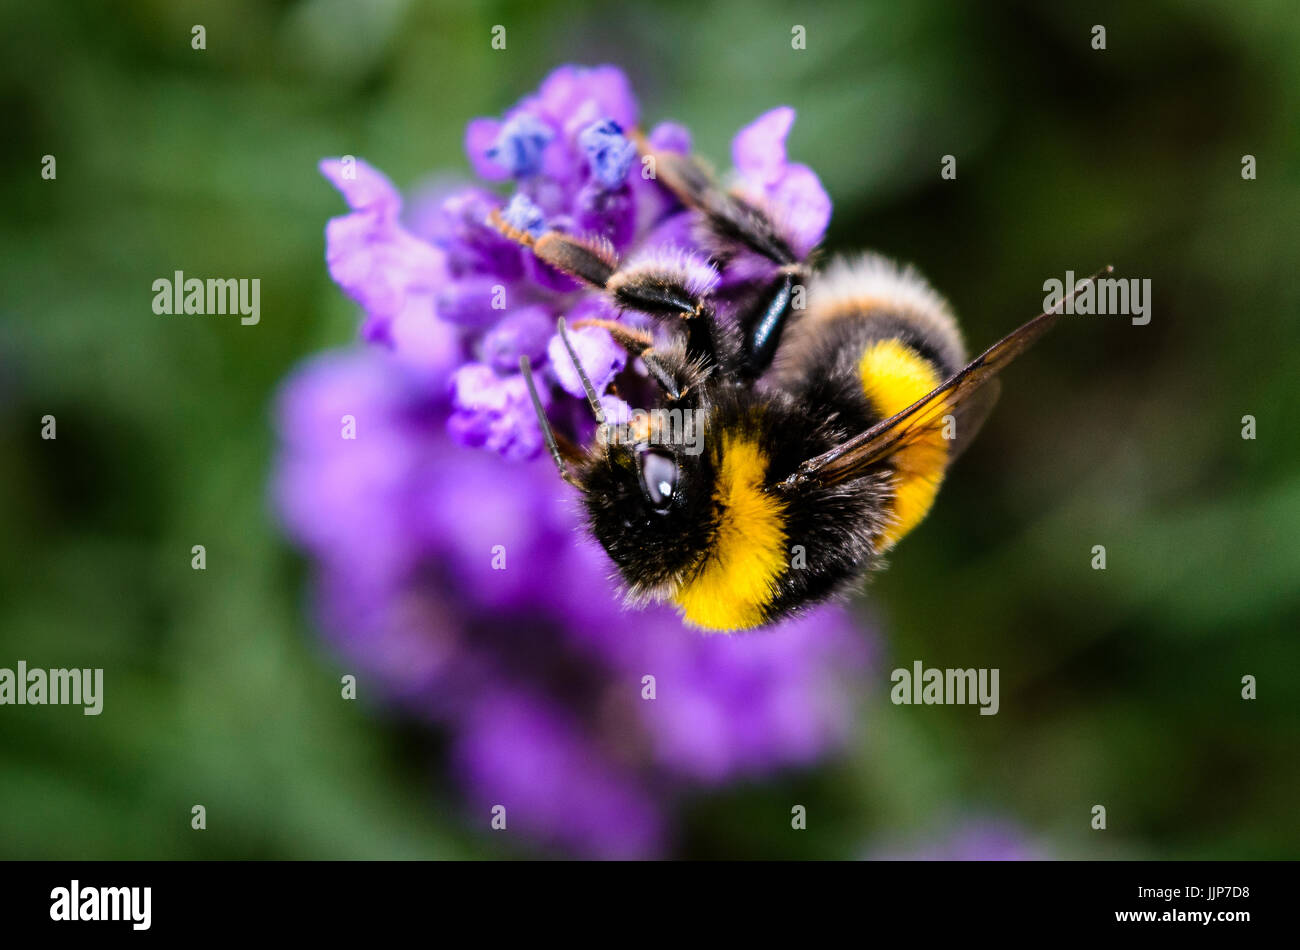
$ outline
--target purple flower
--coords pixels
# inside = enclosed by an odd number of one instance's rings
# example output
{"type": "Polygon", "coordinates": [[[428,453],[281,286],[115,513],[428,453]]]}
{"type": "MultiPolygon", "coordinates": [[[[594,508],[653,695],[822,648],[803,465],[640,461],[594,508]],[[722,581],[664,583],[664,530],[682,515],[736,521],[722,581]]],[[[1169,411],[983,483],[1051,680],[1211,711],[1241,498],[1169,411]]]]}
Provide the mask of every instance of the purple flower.
{"type": "Polygon", "coordinates": [[[520,308],[505,316],[483,335],[481,346],[483,358],[500,373],[509,373],[519,366],[520,356],[527,356],[532,362],[542,362],[547,352],[549,343],[554,337],[555,324],[548,309],[540,304],[520,308]]]}
{"type": "Polygon", "coordinates": [[[803,164],[792,164],[787,161],[785,141],[795,121],[795,110],[789,107],[779,107],[762,115],[738,133],[733,142],[733,161],[741,177],[741,190],[751,201],[765,208],[784,224],[785,232],[791,236],[795,253],[804,257],[822,240],[831,215],[831,201],[814,172],[803,164]]]}
{"type": "MultiPolygon", "coordinates": [[[[593,387],[598,393],[602,393],[613,379],[624,367],[627,353],[614,342],[607,331],[588,327],[575,330],[568,335],[579,362],[593,387]]],[[[556,336],[551,338],[548,350],[548,355],[558,383],[569,395],[585,398],[585,391],[572,358],[567,351],[560,337],[556,336]]]]}
{"type": "Polygon", "coordinates": [[[463,790],[467,821],[486,830],[494,805],[505,805],[508,829],[543,848],[596,857],[642,857],[670,853],[677,809],[691,796],[718,783],[814,764],[848,740],[872,654],[869,640],[844,610],[828,607],[771,630],[733,637],[708,637],[684,628],[669,607],[627,612],[610,582],[607,557],[580,529],[578,512],[548,463],[519,464],[459,446],[445,423],[464,401],[489,414],[513,397],[487,384],[484,369],[459,371],[453,400],[395,354],[369,351],[325,355],[305,365],[284,387],[276,409],[281,447],[272,489],[285,528],[313,561],[320,624],[369,696],[383,695],[450,737],[449,768],[463,790]]]}
{"type": "MultiPolygon", "coordinates": [[[[847,741],[871,652],[862,632],[841,608],[824,608],[773,629],[735,637],[706,637],[683,627],[669,606],[629,613],[621,606],[606,554],[583,533],[575,503],[549,463],[518,464],[541,454],[544,445],[518,361],[526,355],[536,368],[542,406],[579,439],[591,434],[591,414],[574,363],[555,330],[558,317],[568,318],[574,348],[611,422],[627,420],[631,409],[607,389],[629,360],[605,330],[582,320],[635,320],[507,238],[488,223],[493,214],[536,238],[550,228],[604,242],[635,266],[673,260],[702,294],[746,279],[744,254],[721,273],[693,236],[692,215],[652,177],[643,177],[630,131],[638,128],[638,106],[620,69],[564,66],[502,116],[470,121],[464,140],[471,170],[504,193],[473,186],[420,194],[406,208],[393,184],[364,162],[328,158],[320,167],[351,208],[325,228],[330,275],[364,310],[363,337],[378,349],[320,357],[285,384],[277,411],[281,447],[272,490],[285,530],[312,560],[319,624],[348,664],[382,696],[449,736],[448,767],[462,786],[468,820],[486,829],[494,808],[504,806],[508,829],[544,849],[604,858],[667,854],[679,803],[710,785],[813,764],[847,741]]],[[[784,144],[794,112],[776,109],[742,132],[734,145],[741,188],[787,226],[801,253],[820,241],[831,206],[812,171],[786,162],[784,144]]],[[[658,151],[690,152],[688,130],[665,122],[646,135],[658,151]]]]}
{"type": "Polygon", "coordinates": [[[665,816],[647,790],[630,780],[631,776],[608,758],[565,709],[519,690],[504,690],[485,697],[465,720],[453,753],[457,769],[471,790],[474,811],[488,816],[493,808],[504,807],[509,828],[521,829],[538,843],[552,845],[589,857],[619,859],[651,857],[661,853],[665,836],[665,816]]]}
{"type": "Polygon", "coordinates": [[[580,129],[598,120],[611,119],[622,128],[636,127],[638,108],[627,79],[615,66],[591,67],[563,66],[551,73],[536,94],[526,97],[501,120],[482,118],[471,121],[465,135],[466,151],[476,174],[489,181],[499,181],[512,177],[526,177],[545,167],[552,172],[567,173],[565,152],[580,129]],[[539,146],[537,155],[526,163],[529,170],[521,176],[510,165],[514,159],[513,144],[502,147],[502,143],[521,135],[528,140],[526,150],[539,146]]]}
{"type": "MultiPolygon", "coordinates": [[[[456,348],[473,372],[455,377],[456,411],[448,417],[449,431],[460,444],[488,448],[515,460],[539,454],[543,444],[533,411],[519,380],[518,356],[528,355],[544,390],[553,390],[558,418],[577,417],[568,401],[584,397],[567,355],[556,339],[540,340],[544,324],[552,337],[558,316],[626,319],[596,294],[540,261],[528,250],[506,239],[487,223],[493,211],[518,230],[538,237],[550,228],[607,241],[618,254],[648,260],[670,257],[690,264],[698,293],[718,288],[724,292],[772,274],[772,263],[750,252],[739,252],[719,274],[694,238],[691,215],[657,181],[643,176],[629,131],[638,127],[639,109],[626,77],[615,67],[562,66],[500,118],[473,119],[463,138],[471,169],[486,182],[510,184],[509,197],[472,186],[417,200],[401,222],[402,200],[389,181],[364,162],[324,161],[320,168],[346,198],[353,213],[332,220],[327,229],[327,257],[332,277],[367,313],[362,335],[418,365],[435,365],[445,374],[446,352],[456,348]]],[[[732,146],[740,190],[782,224],[800,255],[820,242],[830,216],[830,201],[811,169],[787,161],[785,141],[794,121],[794,110],[783,107],[764,114],[738,134],[732,146]]],[[[605,330],[579,330],[597,393],[620,406],[605,390],[624,363],[605,330]]],[[[687,153],[692,145],[687,129],[665,122],[652,128],[646,138],[655,149],[687,153]]]]}
{"type": "Polygon", "coordinates": [[[452,379],[453,404],[455,411],[451,418],[449,431],[466,446],[485,446],[512,460],[526,460],[534,457],[541,448],[542,439],[539,427],[520,424],[534,412],[525,382],[520,374],[501,376],[491,366],[480,363],[469,363],[458,369],[452,379]]]}
{"type": "Polygon", "coordinates": [[[368,314],[363,334],[369,341],[393,343],[392,323],[401,320],[414,324],[433,320],[432,295],[448,279],[444,253],[409,233],[398,223],[402,200],[387,178],[363,161],[327,159],[320,162],[320,172],[336,186],[353,211],[330,221],[326,228],[326,259],[332,277],[368,314]]]}

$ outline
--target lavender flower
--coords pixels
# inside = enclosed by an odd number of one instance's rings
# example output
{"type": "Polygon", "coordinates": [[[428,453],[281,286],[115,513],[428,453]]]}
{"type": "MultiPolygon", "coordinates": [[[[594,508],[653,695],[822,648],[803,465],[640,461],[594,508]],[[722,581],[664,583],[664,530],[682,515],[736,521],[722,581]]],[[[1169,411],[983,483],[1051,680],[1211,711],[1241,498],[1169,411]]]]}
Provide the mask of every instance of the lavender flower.
{"type": "MultiPolygon", "coordinates": [[[[281,444],[272,492],[285,529],[313,561],[320,625],[349,665],[405,711],[447,732],[450,767],[465,791],[468,816],[486,828],[491,807],[505,805],[509,830],[566,853],[603,857],[649,856],[670,849],[676,804],[699,788],[816,762],[847,740],[870,644],[844,611],[829,607],[777,628],[745,636],[709,638],[683,628],[670,607],[627,613],[620,605],[606,554],[582,534],[574,501],[548,464],[516,464],[539,455],[543,443],[517,363],[524,354],[540,369],[541,398],[553,418],[589,418],[572,361],[554,334],[556,317],[626,319],[486,224],[491,211],[533,235],[551,227],[600,237],[639,267],[670,258],[687,263],[701,289],[740,279],[738,273],[716,271],[692,236],[691,217],[664,188],[642,177],[629,131],[638,128],[638,106],[620,70],[565,66],[501,118],[470,121],[465,138],[470,165],[483,181],[511,183],[508,197],[474,185],[404,203],[388,179],[363,161],[324,160],[320,171],[340,190],[351,211],[328,223],[326,256],[332,278],[366,312],[362,336],[376,348],[318,357],[287,381],[276,410],[281,444]]],[[[831,206],[814,174],[783,157],[793,111],[776,109],[736,137],[740,188],[794,225],[801,247],[812,248],[824,230],[831,206]]],[[[627,356],[601,328],[575,329],[573,344],[600,393],[626,365],[627,356]]],[[[678,125],[662,124],[647,136],[656,149],[688,151],[690,135],[678,125]]],[[[616,421],[629,409],[607,392],[601,402],[616,421]]]]}
{"type": "Polygon", "coordinates": [[[444,253],[408,232],[398,221],[402,206],[401,198],[389,181],[363,161],[324,160],[320,166],[322,173],[339,189],[353,212],[330,220],[326,229],[326,258],[332,278],[366,311],[363,335],[369,341],[386,343],[419,360],[427,355],[427,340],[439,331],[434,324],[433,294],[446,283],[448,272],[444,253]]]}
{"type": "MultiPolygon", "coordinates": [[[[448,427],[459,444],[488,448],[516,461],[536,456],[543,446],[537,423],[518,376],[518,356],[529,355],[545,389],[555,389],[557,398],[582,396],[562,349],[541,340],[553,334],[556,317],[622,319],[600,296],[587,291],[486,225],[490,213],[497,210],[511,226],[536,236],[551,228],[608,240],[616,251],[649,260],[691,260],[701,287],[733,288],[771,270],[772,264],[754,254],[738,253],[721,274],[713,269],[692,233],[692,216],[656,181],[644,177],[629,132],[637,128],[639,110],[625,76],[617,68],[564,66],[549,75],[535,94],[526,97],[500,119],[482,118],[469,122],[464,142],[472,170],[486,182],[509,182],[513,190],[508,197],[473,186],[416,202],[406,224],[400,223],[401,199],[387,178],[362,161],[354,165],[355,178],[344,180],[338,160],[322,162],[322,171],[342,192],[353,212],[329,222],[326,251],[332,276],[367,312],[363,335],[411,362],[428,363],[439,349],[415,329],[438,321],[455,325],[455,338],[465,357],[452,382],[456,402],[448,427]]],[[[739,191],[785,224],[798,253],[808,253],[821,239],[830,218],[831,202],[813,171],[786,159],[785,141],[796,116],[784,106],[762,115],[734,138],[733,151],[739,191]]],[[[582,356],[595,364],[622,368],[623,353],[602,329],[585,333],[582,356]]],[[[679,125],[664,122],[646,136],[654,148],[667,151],[689,152],[690,134],[679,125]]],[[[560,423],[572,411],[557,407],[560,423]]],[[[609,396],[614,412],[627,409],[609,396]]],[[[597,386],[602,394],[612,375],[597,386]]]]}

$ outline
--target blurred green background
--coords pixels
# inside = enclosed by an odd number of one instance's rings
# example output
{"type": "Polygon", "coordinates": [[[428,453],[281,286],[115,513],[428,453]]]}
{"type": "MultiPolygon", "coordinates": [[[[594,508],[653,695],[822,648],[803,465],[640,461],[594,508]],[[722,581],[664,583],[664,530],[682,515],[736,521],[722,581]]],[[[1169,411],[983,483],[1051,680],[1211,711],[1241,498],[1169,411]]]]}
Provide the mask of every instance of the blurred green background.
{"type": "Polygon", "coordinates": [[[1040,310],[1043,280],[1114,263],[1120,275],[1152,280],[1153,321],[1143,328],[1116,317],[1074,317],[1008,373],[1000,406],[919,529],[868,592],[885,641],[879,689],[863,698],[864,738],[837,764],[702,799],[688,815],[683,856],[854,857],[876,837],[928,829],[939,814],[991,813],[1012,819],[1059,857],[1300,857],[1296,752],[1300,735],[1300,459],[1295,412],[1300,309],[1300,20],[1293,3],[825,3],[793,16],[775,1],[494,4],[476,12],[454,3],[333,0],[7,4],[0,23],[0,287],[0,665],[107,667],[107,716],[54,707],[0,707],[0,857],[404,857],[508,854],[458,823],[456,795],[438,773],[436,739],[391,720],[371,704],[338,702],[338,671],[311,629],[301,560],[278,536],[265,499],[271,452],[268,403],[278,381],[304,355],[354,339],[357,315],[324,270],[322,227],[344,205],[314,169],[322,155],[360,154],[407,187],[432,172],[466,176],[461,134],[469,117],[499,114],[561,62],[616,62],[631,74],[648,121],[675,118],[694,130],[697,149],[725,166],[731,135],[763,110],[785,102],[799,109],[791,154],[817,169],[836,204],[828,248],[871,247],[918,264],[953,302],[978,349],[1040,310]],[[894,708],[888,704],[888,670],[915,660],[1001,668],[1001,714],[988,718],[967,707],[894,708]],[[261,323],[154,315],[151,282],[174,272],[261,277],[261,323]],[[760,814],[786,814],[793,791],[816,818],[800,836],[760,814]],[[189,830],[191,803],[207,805],[210,831],[189,830]],[[1089,830],[1092,804],[1107,805],[1109,830],[1089,830]],[[490,50],[490,27],[507,25],[508,50],[490,50]],[[207,545],[207,572],[189,569],[194,543],[207,545]],[[1242,675],[1259,677],[1259,699],[1240,699],[1242,675]],[[1092,545],[1107,546],[1108,570],[1090,569],[1092,545]],[[958,179],[940,180],[942,155],[957,156],[958,179]],[[1241,179],[1242,155],[1257,156],[1258,181],[1241,179]],[[58,440],[40,440],[44,414],[57,416],[58,440]],[[806,26],[808,50],[791,50],[792,24],[806,26]],[[40,178],[43,155],[57,156],[57,180],[40,178]],[[1107,26],[1107,49],[1091,49],[1092,25],[1107,26]],[[1244,414],[1257,417],[1258,439],[1240,438],[1244,414]],[[207,50],[190,48],[194,23],[206,26],[207,50]]]}

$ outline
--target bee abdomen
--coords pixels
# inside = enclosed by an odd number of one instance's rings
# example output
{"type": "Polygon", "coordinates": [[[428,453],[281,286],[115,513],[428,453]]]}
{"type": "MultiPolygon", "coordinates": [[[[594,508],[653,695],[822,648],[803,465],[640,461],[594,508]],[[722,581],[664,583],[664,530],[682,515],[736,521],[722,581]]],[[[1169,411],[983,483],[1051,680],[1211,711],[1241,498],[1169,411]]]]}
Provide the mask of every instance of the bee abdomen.
{"type": "Polygon", "coordinates": [[[764,489],[772,459],[761,438],[739,426],[722,428],[715,441],[716,473],[712,498],[714,531],[698,565],[672,596],[687,623],[706,630],[723,631],[750,629],[767,621],[787,567],[787,505],[778,494],[764,489]]]}
{"type": "Polygon", "coordinates": [[[946,300],[912,267],[904,267],[878,254],[865,254],[857,258],[835,260],[812,281],[808,295],[808,305],[788,335],[778,359],[778,375],[790,382],[830,369],[845,356],[859,356],[866,344],[876,340],[896,337],[936,365],[942,377],[957,371],[965,364],[965,349],[955,318],[946,300]]]}
{"type": "MultiPolygon", "coordinates": [[[[867,255],[854,260],[834,262],[810,287],[808,308],[790,334],[778,361],[779,384],[813,411],[839,421],[847,438],[899,412],[927,394],[965,364],[965,349],[954,317],[947,303],[918,273],[877,255],[867,255]]],[[[923,518],[933,503],[949,459],[949,443],[938,428],[891,456],[887,523],[874,534],[873,547],[877,554],[888,550],[923,518]]]]}

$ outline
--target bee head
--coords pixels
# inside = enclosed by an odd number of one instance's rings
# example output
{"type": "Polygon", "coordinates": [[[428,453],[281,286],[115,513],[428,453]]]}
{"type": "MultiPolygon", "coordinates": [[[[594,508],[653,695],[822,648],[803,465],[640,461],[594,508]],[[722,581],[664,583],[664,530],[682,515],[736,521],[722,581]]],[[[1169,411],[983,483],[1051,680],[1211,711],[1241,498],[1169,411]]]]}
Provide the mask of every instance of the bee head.
{"type": "Polygon", "coordinates": [[[614,561],[626,584],[630,601],[664,600],[674,594],[704,555],[712,532],[714,461],[704,450],[710,401],[707,368],[690,360],[680,342],[656,351],[655,361],[646,365],[669,396],[666,403],[650,411],[634,410],[622,421],[609,420],[566,332],[563,318],[557,327],[598,423],[596,444],[583,455],[571,446],[562,451],[538,397],[527,357],[521,358],[521,366],[546,444],[562,477],[581,491],[591,531],[614,561]]]}
{"type": "Polygon", "coordinates": [[[702,449],[702,432],[696,432],[697,438],[663,438],[662,433],[674,434],[669,429],[653,428],[654,438],[628,442],[609,440],[598,444],[588,461],[577,474],[591,532],[614,561],[634,602],[661,599],[672,594],[701,559],[710,538],[714,474],[712,461],[702,449]]]}

